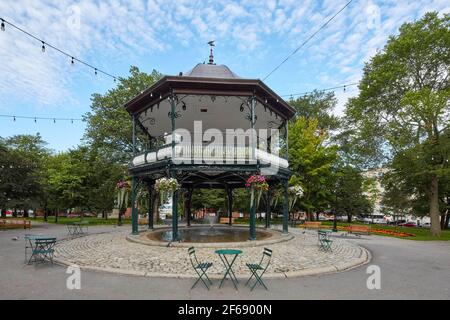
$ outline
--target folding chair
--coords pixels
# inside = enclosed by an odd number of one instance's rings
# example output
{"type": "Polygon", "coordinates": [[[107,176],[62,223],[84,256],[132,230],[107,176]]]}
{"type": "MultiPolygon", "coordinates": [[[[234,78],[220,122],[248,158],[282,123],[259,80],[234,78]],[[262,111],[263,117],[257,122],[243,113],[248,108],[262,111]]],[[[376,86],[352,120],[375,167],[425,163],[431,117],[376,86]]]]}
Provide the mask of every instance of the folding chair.
{"type": "Polygon", "coordinates": [[[259,263],[257,264],[247,263],[246,265],[249,269],[252,274],[246,283],[245,286],[247,286],[250,282],[253,277],[255,278],[255,282],[251,288],[251,292],[255,288],[258,283],[263,286],[266,290],[268,290],[267,286],[264,283],[262,279],[263,274],[264,274],[269,266],[271,260],[272,254],[272,250],[267,248],[264,248],[263,255],[259,263]]]}
{"type": "Polygon", "coordinates": [[[202,281],[208,290],[209,290],[208,282],[212,286],[212,282],[209,278],[206,273],[210,267],[214,264],[210,262],[206,262],[200,263],[196,257],[195,248],[191,246],[188,250],[189,255],[192,266],[197,274],[198,278],[192,286],[191,289],[193,289],[199,281],[200,280],[202,281]],[[205,276],[206,280],[204,278],[205,276]]]}
{"type": "Polygon", "coordinates": [[[331,246],[333,241],[328,238],[328,234],[326,232],[319,230],[318,233],[319,249],[326,252],[328,251],[332,251],[332,247],[331,246]]]}
{"type": "Polygon", "coordinates": [[[30,259],[30,262],[34,257],[34,262],[41,262],[50,261],[53,265],[53,258],[54,250],[53,248],[56,243],[56,238],[40,238],[35,240],[35,245],[32,251],[32,255],[30,259]]]}

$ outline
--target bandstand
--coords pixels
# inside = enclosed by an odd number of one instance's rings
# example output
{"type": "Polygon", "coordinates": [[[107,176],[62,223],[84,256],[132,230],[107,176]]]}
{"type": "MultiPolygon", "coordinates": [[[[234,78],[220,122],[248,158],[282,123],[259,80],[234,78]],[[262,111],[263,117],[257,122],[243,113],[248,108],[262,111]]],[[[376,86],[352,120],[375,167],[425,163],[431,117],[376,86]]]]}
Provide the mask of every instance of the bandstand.
{"type": "MultiPolygon", "coordinates": [[[[125,107],[131,116],[133,123],[133,159],[129,167],[132,178],[132,234],[138,234],[138,208],[136,202],[136,191],[138,183],[146,184],[151,195],[156,180],[162,177],[176,178],[184,192],[186,221],[189,227],[191,223],[191,199],[194,188],[220,188],[226,190],[227,198],[227,211],[230,226],[232,223],[233,189],[244,188],[247,178],[254,174],[262,174],[267,178],[269,189],[265,196],[266,211],[265,226],[270,227],[271,193],[276,186],[281,184],[283,192],[283,232],[288,233],[288,181],[291,175],[288,162],[288,120],[294,116],[295,111],[279,96],[260,80],[240,78],[225,65],[215,65],[212,50],[208,63],[197,64],[190,72],[176,76],[166,76],[126,103],[125,107]],[[148,150],[136,150],[136,132],[139,128],[149,137],[151,142],[148,150]]],[[[172,199],[172,241],[178,240],[178,200],[182,193],[178,190],[174,192],[172,199]]],[[[250,207],[249,240],[256,240],[256,207],[253,203],[250,207]]],[[[149,204],[149,228],[153,228],[153,206],[149,204]]]]}

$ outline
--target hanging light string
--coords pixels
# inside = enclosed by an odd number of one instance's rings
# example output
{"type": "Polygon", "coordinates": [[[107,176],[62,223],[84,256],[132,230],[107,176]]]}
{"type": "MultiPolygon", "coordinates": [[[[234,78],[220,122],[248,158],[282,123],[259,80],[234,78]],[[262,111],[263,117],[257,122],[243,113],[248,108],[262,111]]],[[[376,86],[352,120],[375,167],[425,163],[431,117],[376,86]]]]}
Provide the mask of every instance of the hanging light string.
{"type": "Polygon", "coordinates": [[[310,36],[298,47],[277,66],[263,78],[263,82],[264,81],[277,70],[286,62],[293,56],[303,47],[312,39],[322,30],[333,20],[353,2],[353,0],[351,0],[348,2],[335,14],[323,24],[322,23],[321,27],[317,30],[310,36]]]}
{"type": "Polygon", "coordinates": [[[10,26],[41,43],[41,48],[42,52],[45,52],[47,47],[51,48],[65,56],[69,58],[72,65],[73,65],[77,62],[90,68],[94,71],[95,75],[100,73],[111,78],[115,81],[119,78],[113,75],[82,60],[77,58],[63,50],[58,48],[55,46],[48,43],[27,31],[12,23],[8,21],[3,18],[0,18],[0,27],[1,31],[6,31],[6,25],[10,26]]]}
{"type": "MultiPolygon", "coordinates": [[[[16,119],[24,119],[33,120],[37,123],[37,120],[48,120],[52,121],[56,124],[56,121],[71,121],[72,123],[76,121],[83,121],[83,119],[79,118],[69,118],[47,117],[24,116],[23,116],[0,114],[0,117],[13,119],[13,121],[16,121],[16,119]]],[[[333,91],[331,90],[339,89],[343,88],[344,92],[346,91],[348,87],[350,87],[358,85],[358,83],[351,83],[343,85],[342,85],[329,88],[319,89],[312,91],[308,91],[308,92],[289,94],[279,96],[282,97],[290,97],[292,98],[296,96],[305,96],[312,93],[316,92],[333,91]]]]}
{"type": "Polygon", "coordinates": [[[76,121],[83,121],[83,119],[77,118],[68,118],[48,117],[42,117],[24,116],[8,115],[0,114],[0,117],[13,119],[14,123],[17,119],[23,119],[34,120],[34,122],[37,122],[37,120],[49,120],[54,122],[55,124],[56,122],[57,121],[69,121],[72,123],[76,121]]]}
{"type": "Polygon", "coordinates": [[[333,91],[334,90],[339,89],[343,89],[344,92],[348,91],[347,90],[347,88],[358,85],[360,83],[348,83],[350,84],[346,84],[328,88],[323,89],[319,89],[311,91],[301,93],[297,93],[291,94],[280,95],[280,97],[287,97],[304,96],[309,95],[315,92],[333,91]]]}

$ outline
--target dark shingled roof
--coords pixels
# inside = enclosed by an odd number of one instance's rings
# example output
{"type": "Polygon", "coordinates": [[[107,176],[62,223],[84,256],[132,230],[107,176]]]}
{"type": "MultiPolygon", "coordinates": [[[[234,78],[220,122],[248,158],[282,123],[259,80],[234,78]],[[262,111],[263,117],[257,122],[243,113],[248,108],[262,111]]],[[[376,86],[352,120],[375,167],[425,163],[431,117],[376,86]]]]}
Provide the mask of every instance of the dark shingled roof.
{"type": "Polygon", "coordinates": [[[184,76],[189,77],[211,78],[234,79],[239,79],[240,77],[230,70],[227,66],[223,65],[207,64],[197,64],[194,68],[185,74],[184,76]]]}

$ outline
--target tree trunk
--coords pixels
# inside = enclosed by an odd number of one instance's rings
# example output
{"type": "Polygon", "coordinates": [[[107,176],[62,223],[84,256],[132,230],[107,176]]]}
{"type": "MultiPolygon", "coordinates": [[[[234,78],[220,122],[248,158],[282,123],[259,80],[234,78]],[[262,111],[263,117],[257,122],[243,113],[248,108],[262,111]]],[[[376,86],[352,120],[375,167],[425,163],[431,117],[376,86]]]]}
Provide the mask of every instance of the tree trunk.
{"type": "Polygon", "coordinates": [[[352,215],[351,214],[347,214],[347,221],[350,225],[352,222],[352,215]]]}
{"type": "Polygon", "coordinates": [[[58,208],[55,212],[55,223],[59,222],[58,221],[58,208]]]}
{"type": "Polygon", "coordinates": [[[431,224],[431,232],[432,236],[440,236],[441,234],[440,217],[439,208],[438,185],[438,178],[436,175],[432,175],[430,182],[428,186],[427,195],[428,195],[431,224]]]}
{"type": "Polygon", "coordinates": [[[28,212],[28,210],[25,206],[24,211],[23,217],[25,218],[28,218],[29,217],[28,212]]]}

